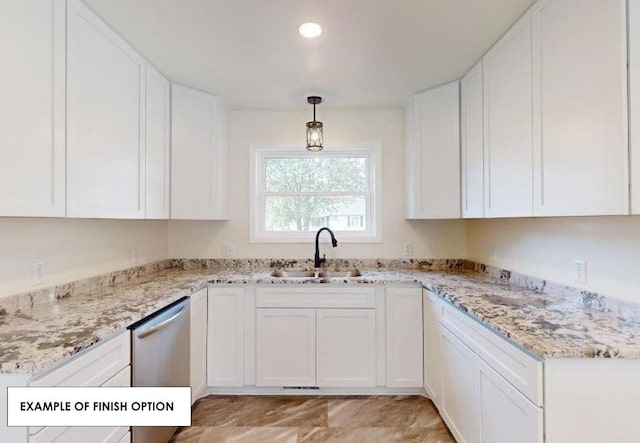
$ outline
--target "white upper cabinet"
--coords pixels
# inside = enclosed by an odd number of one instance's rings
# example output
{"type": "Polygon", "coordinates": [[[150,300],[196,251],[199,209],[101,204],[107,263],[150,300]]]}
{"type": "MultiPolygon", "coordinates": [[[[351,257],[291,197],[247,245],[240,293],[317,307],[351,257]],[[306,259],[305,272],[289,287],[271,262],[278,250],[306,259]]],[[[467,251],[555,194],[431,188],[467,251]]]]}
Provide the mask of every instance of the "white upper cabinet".
{"type": "Polygon", "coordinates": [[[482,62],[478,62],[465,76],[461,81],[461,119],[460,123],[461,141],[461,181],[462,217],[467,218],[479,218],[484,216],[484,160],[483,137],[483,89],[482,62]]]}
{"type": "Polygon", "coordinates": [[[228,195],[227,174],[227,109],[220,98],[197,90],[176,84],[172,84],[171,157],[171,219],[211,220],[223,220],[227,218],[228,195]]]}
{"type": "Polygon", "coordinates": [[[143,218],[145,210],[145,139],[144,134],[145,60],[78,0],[69,0],[67,22],[67,214],[73,217],[127,218],[143,218]]]}
{"type": "Polygon", "coordinates": [[[533,151],[534,214],[542,216],[557,215],[594,215],[625,214],[629,213],[628,198],[627,84],[626,0],[539,0],[532,8],[534,150],[533,151]]]}
{"type": "Polygon", "coordinates": [[[460,218],[460,121],[459,81],[452,83],[415,95],[409,99],[406,110],[406,147],[405,151],[407,172],[406,217],[412,219],[460,218]]]}
{"type": "Polygon", "coordinates": [[[531,15],[528,11],[498,42],[483,58],[484,110],[484,204],[486,217],[502,217],[529,216],[533,215],[532,164],[532,89],[531,32],[531,15]]]}
{"type": "Polygon", "coordinates": [[[44,1],[3,0],[0,4],[0,55],[2,62],[0,73],[0,169],[0,216],[65,216],[65,99],[65,65],[64,61],[65,41],[65,13],[64,2],[44,1]]]}
{"type": "Polygon", "coordinates": [[[146,64],[146,126],[145,130],[146,140],[146,219],[168,219],[170,206],[170,103],[170,83],[164,76],[149,64],[146,64]]]}

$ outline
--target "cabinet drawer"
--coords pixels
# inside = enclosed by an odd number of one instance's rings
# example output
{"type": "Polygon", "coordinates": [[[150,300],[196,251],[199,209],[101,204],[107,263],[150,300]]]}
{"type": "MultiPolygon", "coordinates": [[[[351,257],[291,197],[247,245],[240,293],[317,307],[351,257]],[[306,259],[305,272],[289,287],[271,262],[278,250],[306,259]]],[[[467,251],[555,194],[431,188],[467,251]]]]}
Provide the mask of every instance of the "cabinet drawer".
{"type": "Polygon", "coordinates": [[[129,441],[126,436],[129,434],[129,427],[45,427],[40,432],[35,435],[30,436],[29,443],[76,443],[80,442],[103,443],[119,443],[123,441],[129,441]]]}
{"type": "Polygon", "coordinates": [[[256,295],[257,308],[375,308],[375,289],[373,286],[369,287],[324,287],[320,288],[307,286],[301,287],[279,287],[257,288],[256,295]]]}
{"type": "Polygon", "coordinates": [[[103,343],[95,345],[53,369],[36,379],[30,382],[30,386],[52,387],[57,386],[100,386],[130,364],[130,332],[126,331],[103,343]]]}
{"type": "MultiPolygon", "coordinates": [[[[131,366],[127,366],[102,385],[100,386],[113,387],[131,387],[131,366]]],[[[29,427],[29,434],[32,435],[39,433],[44,427],[29,427]]]]}
{"type": "Polygon", "coordinates": [[[450,305],[443,304],[441,322],[485,361],[496,371],[537,406],[542,406],[542,362],[529,355],[484,326],[464,314],[450,305]]]}
{"type": "Polygon", "coordinates": [[[114,376],[102,385],[100,386],[111,387],[131,387],[131,366],[127,366],[114,376]]]}

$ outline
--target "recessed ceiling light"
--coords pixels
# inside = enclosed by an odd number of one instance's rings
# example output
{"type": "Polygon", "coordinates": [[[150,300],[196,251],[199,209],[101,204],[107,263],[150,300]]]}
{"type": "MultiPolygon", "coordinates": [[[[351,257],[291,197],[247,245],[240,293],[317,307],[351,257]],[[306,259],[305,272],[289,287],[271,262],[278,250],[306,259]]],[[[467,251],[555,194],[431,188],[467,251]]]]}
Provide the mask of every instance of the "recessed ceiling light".
{"type": "Polygon", "coordinates": [[[321,26],[316,23],[309,22],[302,24],[299,28],[299,33],[303,36],[307,38],[315,38],[319,36],[322,32],[321,26]]]}

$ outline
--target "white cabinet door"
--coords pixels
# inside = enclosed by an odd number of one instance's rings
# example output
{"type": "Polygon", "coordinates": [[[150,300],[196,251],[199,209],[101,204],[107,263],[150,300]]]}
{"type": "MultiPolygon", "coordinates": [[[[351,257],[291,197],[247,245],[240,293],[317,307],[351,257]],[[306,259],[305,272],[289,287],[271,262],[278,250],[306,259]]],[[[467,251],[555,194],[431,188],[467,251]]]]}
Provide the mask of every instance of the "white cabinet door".
{"type": "Polygon", "coordinates": [[[146,67],[146,125],[145,129],[146,141],[146,196],[145,213],[147,219],[168,219],[170,206],[170,89],[170,82],[159,72],[147,62],[146,67]]]}
{"type": "Polygon", "coordinates": [[[475,411],[474,390],[474,362],[475,356],[472,350],[455,336],[447,328],[441,327],[442,351],[442,393],[440,413],[458,443],[468,443],[474,441],[476,417],[475,411]]]}
{"type": "Polygon", "coordinates": [[[423,366],[424,370],[424,388],[427,393],[435,405],[440,409],[442,392],[441,372],[442,364],[441,335],[440,317],[439,310],[441,308],[436,296],[423,289],[423,330],[424,350],[423,354],[424,362],[423,366]]]}
{"type": "Polygon", "coordinates": [[[484,116],[484,174],[485,190],[484,195],[485,217],[531,216],[533,212],[532,175],[532,75],[531,48],[531,15],[528,11],[483,58],[484,116]]]}
{"type": "Polygon", "coordinates": [[[475,356],[474,367],[476,371],[475,378],[475,410],[477,436],[475,441],[479,443],[511,442],[526,443],[543,443],[543,418],[542,409],[537,407],[527,399],[479,357],[475,356]]]}
{"type": "Polygon", "coordinates": [[[318,309],[316,313],[317,327],[317,387],[372,387],[376,385],[376,342],[375,309],[318,309]]]}
{"type": "Polygon", "coordinates": [[[207,321],[208,325],[207,346],[207,386],[242,386],[244,371],[243,367],[244,357],[244,288],[211,287],[208,292],[208,316],[207,321]]]}
{"type": "Polygon", "coordinates": [[[207,384],[206,375],[207,337],[207,289],[205,288],[190,296],[190,382],[192,393],[192,403],[197,400],[207,384]]]}
{"type": "Polygon", "coordinates": [[[386,355],[387,365],[386,370],[387,380],[386,387],[423,387],[423,359],[422,296],[420,288],[386,288],[386,355]]]}
{"type": "Polygon", "coordinates": [[[534,215],[546,216],[561,215],[589,215],[628,214],[628,165],[626,0],[540,0],[532,6],[534,145],[534,215]]]}
{"type": "Polygon", "coordinates": [[[478,218],[484,216],[484,160],[483,137],[483,87],[482,62],[480,61],[461,79],[461,120],[460,124],[461,140],[461,183],[462,217],[467,218],[478,218]]]}
{"type": "Polygon", "coordinates": [[[145,60],[78,0],[69,0],[67,24],[67,215],[73,217],[144,218],[145,190],[144,107],[145,81],[145,60]]]}
{"type": "Polygon", "coordinates": [[[315,309],[276,309],[266,308],[257,310],[256,327],[256,373],[256,386],[316,386],[316,342],[315,338],[316,320],[316,314],[315,309]]]}
{"type": "Polygon", "coordinates": [[[0,4],[0,58],[2,62],[0,73],[0,160],[0,216],[52,216],[61,217],[65,214],[65,2],[44,1],[3,0],[0,4]]]}
{"type": "Polygon", "coordinates": [[[411,132],[407,137],[406,153],[407,175],[407,218],[426,219],[451,218],[460,218],[460,125],[459,81],[451,83],[416,95],[410,99],[407,109],[407,132],[411,132]]]}
{"type": "Polygon", "coordinates": [[[171,123],[171,219],[219,220],[227,218],[227,195],[228,191],[227,178],[227,109],[220,98],[182,85],[172,84],[171,123]]]}

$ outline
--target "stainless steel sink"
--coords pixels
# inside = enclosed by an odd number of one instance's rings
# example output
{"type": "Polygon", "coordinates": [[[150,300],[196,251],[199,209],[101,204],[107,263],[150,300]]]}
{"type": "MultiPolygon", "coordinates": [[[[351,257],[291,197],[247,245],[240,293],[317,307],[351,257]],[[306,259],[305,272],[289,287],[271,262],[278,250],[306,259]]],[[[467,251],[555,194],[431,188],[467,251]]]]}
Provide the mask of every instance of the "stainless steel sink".
{"type": "Polygon", "coordinates": [[[319,277],[328,278],[346,278],[361,277],[361,272],[357,269],[352,269],[348,270],[335,270],[319,271],[319,277]]]}
{"type": "Polygon", "coordinates": [[[346,278],[361,277],[361,272],[357,269],[351,269],[349,270],[275,270],[270,274],[272,277],[283,278],[346,278]]]}
{"type": "Polygon", "coordinates": [[[271,274],[272,277],[285,278],[313,278],[317,277],[317,273],[314,271],[300,271],[278,270],[274,270],[271,274]]]}

